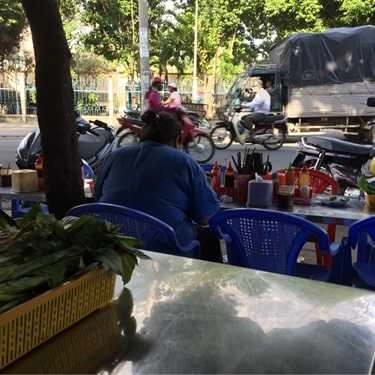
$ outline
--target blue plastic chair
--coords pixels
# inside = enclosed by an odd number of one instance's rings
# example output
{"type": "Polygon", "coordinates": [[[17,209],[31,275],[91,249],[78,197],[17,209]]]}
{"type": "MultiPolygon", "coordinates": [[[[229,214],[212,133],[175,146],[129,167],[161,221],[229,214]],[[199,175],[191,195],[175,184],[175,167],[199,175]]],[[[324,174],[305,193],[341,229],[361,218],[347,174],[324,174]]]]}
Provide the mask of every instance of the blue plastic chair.
{"type": "Polygon", "coordinates": [[[210,226],[217,235],[225,240],[227,247],[228,262],[233,265],[248,267],[260,270],[304,277],[325,281],[331,281],[331,270],[318,266],[306,264],[297,264],[297,259],[302,248],[309,239],[313,238],[318,241],[321,251],[335,256],[341,248],[335,244],[330,245],[327,234],[324,230],[308,221],[293,215],[276,211],[255,209],[233,209],[220,212],[211,219],[210,226]]]}
{"type": "MultiPolygon", "coordinates": [[[[203,170],[205,172],[211,172],[212,168],[213,168],[213,164],[200,164],[200,166],[203,170]]],[[[221,173],[225,173],[226,169],[226,167],[221,165],[219,165],[220,167],[221,173]]]]}
{"type": "Polygon", "coordinates": [[[95,174],[93,170],[87,162],[83,159],[81,159],[82,163],[83,173],[85,179],[93,179],[95,178],[95,174]]]}
{"type": "Polygon", "coordinates": [[[132,236],[142,241],[142,248],[146,250],[151,250],[174,255],[178,255],[190,257],[199,257],[199,241],[194,241],[188,245],[184,246],[180,244],[172,227],[156,218],[143,212],[118,205],[102,203],[91,203],[74,207],[68,212],[67,216],[93,215],[97,217],[119,225],[123,234],[128,236],[132,236]]]}
{"type": "Polygon", "coordinates": [[[343,271],[343,282],[350,285],[354,282],[357,286],[375,289],[375,217],[369,217],[369,218],[361,220],[351,225],[348,234],[348,240],[344,243],[345,247],[345,261],[343,271]],[[357,260],[352,264],[352,250],[357,249],[357,260]]]}

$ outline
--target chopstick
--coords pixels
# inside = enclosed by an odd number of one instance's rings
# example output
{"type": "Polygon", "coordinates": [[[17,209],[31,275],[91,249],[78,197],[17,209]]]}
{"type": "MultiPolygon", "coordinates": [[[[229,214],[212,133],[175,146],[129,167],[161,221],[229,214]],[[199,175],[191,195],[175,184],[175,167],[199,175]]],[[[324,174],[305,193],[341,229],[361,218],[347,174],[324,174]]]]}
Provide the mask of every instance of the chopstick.
{"type": "Polygon", "coordinates": [[[241,169],[239,165],[237,163],[233,155],[231,157],[235,167],[236,167],[237,171],[240,172],[240,168],[241,169]]]}

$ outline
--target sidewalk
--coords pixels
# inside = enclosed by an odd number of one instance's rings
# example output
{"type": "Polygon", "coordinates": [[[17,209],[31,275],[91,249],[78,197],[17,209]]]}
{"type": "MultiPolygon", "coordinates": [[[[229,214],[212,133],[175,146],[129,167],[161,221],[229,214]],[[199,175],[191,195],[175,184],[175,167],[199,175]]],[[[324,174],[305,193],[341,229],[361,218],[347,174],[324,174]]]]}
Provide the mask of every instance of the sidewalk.
{"type": "Polygon", "coordinates": [[[24,136],[37,126],[37,124],[17,122],[0,122],[0,137],[22,137],[24,136]]]}

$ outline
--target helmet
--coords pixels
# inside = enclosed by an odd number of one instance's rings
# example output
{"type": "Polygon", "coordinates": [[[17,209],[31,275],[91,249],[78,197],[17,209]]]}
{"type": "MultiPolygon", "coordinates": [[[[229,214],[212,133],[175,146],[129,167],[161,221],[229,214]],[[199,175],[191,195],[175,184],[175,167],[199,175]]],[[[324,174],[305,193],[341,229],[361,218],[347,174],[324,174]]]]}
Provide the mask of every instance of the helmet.
{"type": "Polygon", "coordinates": [[[158,85],[163,83],[162,79],[159,77],[154,77],[151,84],[154,85],[158,85]]]}
{"type": "Polygon", "coordinates": [[[176,89],[177,89],[177,84],[173,82],[169,82],[171,83],[168,83],[168,87],[170,87],[176,89]]]}

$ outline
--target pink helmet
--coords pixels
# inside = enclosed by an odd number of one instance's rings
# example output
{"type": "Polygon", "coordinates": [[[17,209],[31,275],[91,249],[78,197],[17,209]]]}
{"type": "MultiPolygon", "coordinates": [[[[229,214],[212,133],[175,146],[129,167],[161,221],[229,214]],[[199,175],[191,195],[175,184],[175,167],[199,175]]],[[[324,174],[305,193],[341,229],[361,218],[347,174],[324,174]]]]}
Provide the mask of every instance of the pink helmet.
{"type": "Polygon", "coordinates": [[[158,84],[162,84],[163,82],[161,78],[159,77],[154,77],[151,84],[154,85],[158,84]]]}

